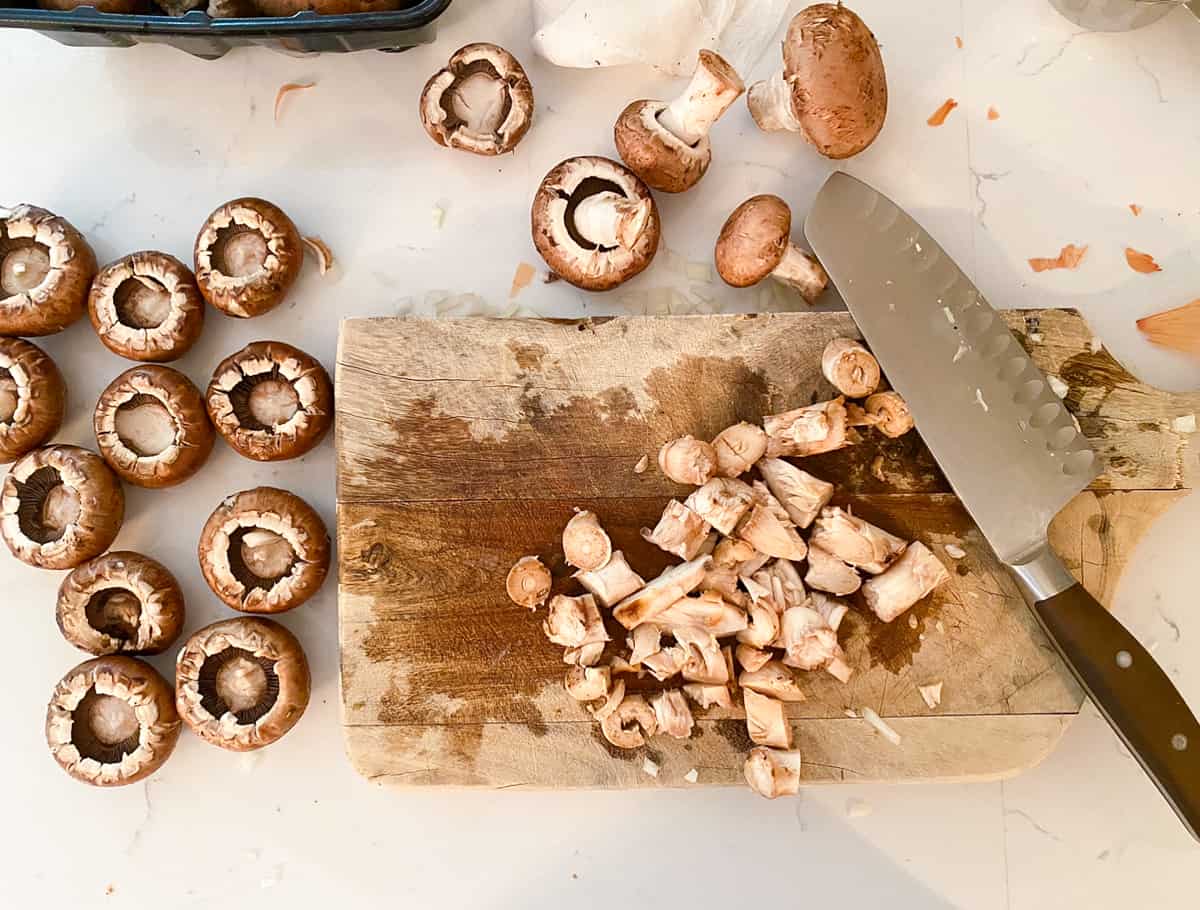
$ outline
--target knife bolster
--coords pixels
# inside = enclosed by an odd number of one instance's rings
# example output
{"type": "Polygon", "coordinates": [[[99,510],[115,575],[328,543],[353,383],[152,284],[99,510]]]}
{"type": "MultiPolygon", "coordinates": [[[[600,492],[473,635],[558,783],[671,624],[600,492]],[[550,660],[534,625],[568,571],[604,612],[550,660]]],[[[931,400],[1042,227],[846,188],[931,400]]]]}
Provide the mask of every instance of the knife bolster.
{"type": "Polygon", "coordinates": [[[1025,600],[1031,607],[1068,589],[1078,583],[1045,542],[1034,553],[1032,557],[1019,563],[1009,564],[1010,569],[1025,600]]]}

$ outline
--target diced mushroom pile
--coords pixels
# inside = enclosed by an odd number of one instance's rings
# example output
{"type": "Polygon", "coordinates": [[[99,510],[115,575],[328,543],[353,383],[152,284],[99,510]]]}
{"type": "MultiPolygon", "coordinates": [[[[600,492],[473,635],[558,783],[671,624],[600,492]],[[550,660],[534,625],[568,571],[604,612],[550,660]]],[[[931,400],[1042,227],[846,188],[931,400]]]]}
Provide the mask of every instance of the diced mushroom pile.
{"type": "MultiPolygon", "coordinates": [[[[831,503],[835,487],[788,460],[832,451],[863,441],[857,428],[873,428],[888,437],[899,437],[914,425],[903,399],[895,391],[877,391],[882,377],[876,359],[857,341],[837,337],[825,348],[821,371],[843,396],[765,417],[762,427],[742,422],[726,429],[710,442],[687,436],[665,442],[658,454],[659,469],[672,481],[697,487],[686,499],[669,501],[654,529],[642,529],[644,539],[682,560],[647,582],[630,566],[622,550],[615,550],[596,513],[578,510],[562,532],[563,555],[586,593],[550,597],[543,628],[550,641],[565,648],[566,690],[593,713],[607,742],[620,749],[636,749],[652,736],[690,737],[694,722],[689,700],[702,709],[733,706],[740,690],[749,737],[756,744],[743,766],[748,785],[767,798],[798,792],[801,761],[784,705],[805,700],[799,672],[823,671],[845,683],[853,673],[836,635],[850,605],[840,599],[861,590],[862,602],[884,622],[893,621],[950,577],[940,561],[921,541],[908,542],[831,503]],[[628,692],[624,678],[634,675],[668,684],[650,696],[628,692]],[[625,633],[625,647],[615,646],[602,610],[607,610],[625,633]]],[[[534,611],[547,601],[552,587],[551,573],[537,556],[524,556],[510,571],[506,586],[511,600],[534,611]]]]}

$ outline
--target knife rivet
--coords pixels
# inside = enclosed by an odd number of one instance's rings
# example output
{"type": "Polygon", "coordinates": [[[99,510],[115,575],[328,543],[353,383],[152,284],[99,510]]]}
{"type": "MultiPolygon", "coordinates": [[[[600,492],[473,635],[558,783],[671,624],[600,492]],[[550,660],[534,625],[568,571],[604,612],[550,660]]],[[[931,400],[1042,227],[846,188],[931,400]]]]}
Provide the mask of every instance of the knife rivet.
{"type": "Polygon", "coordinates": [[[1186,735],[1180,733],[1174,735],[1171,740],[1172,748],[1180,752],[1185,751],[1188,747],[1188,739],[1186,735]]]}
{"type": "Polygon", "coordinates": [[[1133,657],[1127,650],[1121,650],[1116,653],[1116,663],[1119,668],[1126,669],[1132,666],[1133,662],[1133,657]]]}

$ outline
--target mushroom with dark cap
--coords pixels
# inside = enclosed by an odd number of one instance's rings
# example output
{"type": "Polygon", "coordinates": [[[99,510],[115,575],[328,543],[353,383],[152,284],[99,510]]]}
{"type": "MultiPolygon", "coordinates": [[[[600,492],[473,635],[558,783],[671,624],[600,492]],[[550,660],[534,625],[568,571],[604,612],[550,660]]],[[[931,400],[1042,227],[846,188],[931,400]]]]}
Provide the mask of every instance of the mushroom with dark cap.
{"type": "Polygon", "coordinates": [[[209,743],[238,753],[258,749],[277,741],[297,723],[308,705],[311,685],[309,666],[299,641],[285,627],[272,620],[256,617],[242,617],[211,624],[192,635],[178,654],[176,669],[176,704],[180,717],[197,736],[209,743]]]}
{"type": "Polygon", "coordinates": [[[661,230],[658,210],[646,184],[623,165],[600,156],[582,156],[564,160],[547,174],[537,191],[531,209],[532,242],[551,270],[573,285],[586,290],[601,291],[618,286],[648,267],[657,250],[661,230]]]}
{"type": "Polygon", "coordinates": [[[807,303],[813,303],[827,287],[828,277],[824,269],[814,257],[790,241],[791,211],[786,202],[777,196],[765,194],[749,198],[739,205],[724,223],[715,246],[715,264],[722,279],[731,286],[741,288],[757,284],[769,275],[784,284],[796,289],[807,303]]]}
{"type": "Polygon", "coordinates": [[[52,358],[33,343],[20,339],[0,337],[0,463],[9,463],[48,441],[60,429],[66,405],[66,385],[52,358]]]}
{"type": "Polygon", "coordinates": [[[71,644],[96,656],[117,653],[136,654],[157,654],[167,649],[181,633],[185,618],[184,596],[176,579],[166,567],[149,557],[130,551],[112,551],[77,567],[63,580],[57,595],[56,618],[61,632],[71,644]]]}
{"type": "Polygon", "coordinates": [[[276,461],[297,457],[316,447],[331,426],[333,411],[333,385],[323,366],[312,356],[290,345],[275,341],[256,341],[222,361],[215,370],[206,393],[207,410],[214,426],[229,445],[242,456],[258,461],[276,461]]]}
{"type": "Polygon", "coordinates": [[[119,480],[99,455],[75,446],[53,445],[34,450],[18,460],[4,480],[0,502],[0,532],[15,557],[32,566],[56,570],[73,568],[107,550],[116,537],[124,518],[124,497],[119,480]]]}
{"type": "Polygon", "coordinates": [[[301,498],[287,491],[270,487],[257,487],[226,498],[208,518],[201,533],[198,555],[204,577],[215,594],[231,608],[249,613],[279,613],[299,606],[315,593],[324,582],[330,563],[330,540],[321,517],[301,498]]]}
{"type": "Polygon", "coordinates": [[[83,236],[64,219],[46,210],[28,205],[20,205],[12,209],[0,209],[0,336],[42,336],[59,332],[83,316],[88,289],[97,267],[95,255],[83,236]]]}
{"type": "Polygon", "coordinates": [[[279,304],[299,274],[303,262],[304,248],[299,232],[285,213],[270,202],[251,196],[227,202],[208,216],[197,237],[194,251],[196,284],[205,300],[229,316],[247,318],[261,315],[279,304]]]}
{"type": "Polygon", "coordinates": [[[101,787],[123,786],[140,780],[155,772],[173,752],[181,727],[170,685],[145,661],[125,656],[105,656],[86,661],[68,672],[56,685],[46,712],[45,733],[50,752],[59,766],[79,782],[101,787]]]}
{"type": "Polygon", "coordinates": [[[703,177],[711,162],[712,154],[708,134],[712,126],[744,91],[742,79],[730,64],[712,50],[699,51],[699,60],[691,81],[683,93],[670,102],[639,100],[628,105],[619,117],[614,128],[615,143],[622,160],[651,187],[665,192],[678,193],[691,188],[703,177]]]}
{"type": "Polygon", "coordinates": [[[433,140],[440,145],[486,156],[493,156],[513,151],[531,126],[534,110],[533,88],[519,61],[505,49],[491,43],[473,43],[460,48],[450,58],[446,66],[431,77],[422,91],[419,108],[422,125],[433,140]]]}
{"type": "Polygon", "coordinates": [[[169,367],[158,365],[145,365],[130,369],[118,376],[102,393],[95,408],[93,424],[100,455],[123,480],[136,486],[158,488],[176,485],[188,479],[198,471],[212,451],[215,435],[199,391],[185,375],[169,367]]]}
{"type": "Polygon", "coordinates": [[[204,323],[205,305],[190,269],[176,258],[163,252],[145,251],[128,255],[104,267],[92,282],[88,298],[88,308],[91,322],[102,343],[113,352],[127,359],[148,362],[171,361],[183,356],[199,339],[204,323]]]}

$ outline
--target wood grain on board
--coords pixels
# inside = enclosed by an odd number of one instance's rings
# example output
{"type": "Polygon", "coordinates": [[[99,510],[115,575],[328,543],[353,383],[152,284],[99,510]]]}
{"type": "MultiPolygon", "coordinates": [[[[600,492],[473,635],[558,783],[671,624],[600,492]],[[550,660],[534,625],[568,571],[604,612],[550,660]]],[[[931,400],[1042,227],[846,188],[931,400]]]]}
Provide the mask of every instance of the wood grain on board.
{"type": "MultiPolygon", "coordinates": [[[[703,784],[739,781],[747,741],[738,710],[697,711],[699,734],[684,742],[656,736],[644,750],[621,752],[606,744],[591,716],[562,689],[562,649],[545,641],[540,616],[514,606],[503,594],[503,577],[518,556],[538,552],[554,570],[557,591],[572,590],[558,538],[574,507],[593,508],[636,569],[648,579],[672,559],[641,540],[638,530],[654,523],[668,497],[688,492],[652,469],[638,476],[633,464],[677,434],[711,437],[727,425],[832,396],[819,371],[820,350],[831,337],[857,334],[847,313],[796,313],[752,316],[644,317],[574,322],[523,320],[353,320],[343,323],[338,360],[339,533],[343,716],[350,760],[367,777],[397,784],[556,787],[678,786],[692,767],[703,784]],[[656,779],[641,771],[647,755],[664,768],[656,779]]],[[[1081,694],[915,433],[894,441],[872,434],[859,446],[804,461],[807,469],[839,484],[839,500],[891,531],[930,544],[953,570],[953,581],[892,625],[853,610],[839,635],[857,672],[846,686],[819,672],[803,677],[808,701],[789,707],[810,781],[992,778],[1032,765],[1050,749],[1080,705],[1081,694]],[[871,705],[905,736],[893,747],[845,709],[871,705]],[[915,686],[942,680],[942,705],[930,712],[915,686]],[[883,453],[886,481],[875,479],[868,466],[883,453]],[[943,552],[947,542],[960,545],[968,555],[955,561],[943,552]]],[[[1091,334],[1078,315],[1064,310],[1004,314],[1039,366],[1069,382],[1068,404],[1110,467],[1059,515],[1051,529],[1052,544],[1089,589],[1106,603],[1137,540],[1150,522],[1191,487],[1198,469],[1192,437],[1172,431],[1172,418],[1200,410],[1200,396],[1175,396],[1141,385],[1103,350],[1091,352],[1091,334]]]]}

